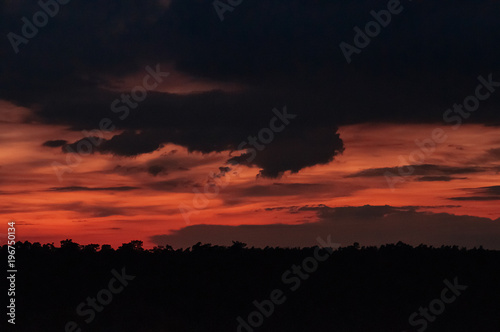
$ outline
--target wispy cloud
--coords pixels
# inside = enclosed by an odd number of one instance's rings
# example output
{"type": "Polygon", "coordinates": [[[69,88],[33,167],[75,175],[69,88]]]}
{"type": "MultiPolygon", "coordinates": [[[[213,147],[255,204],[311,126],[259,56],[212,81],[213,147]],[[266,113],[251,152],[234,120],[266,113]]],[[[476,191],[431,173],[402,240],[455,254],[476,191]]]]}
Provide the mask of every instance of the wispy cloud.
{"type": "Polygon", "coordinates": [[[47,191],[60,192],[68,192],[89,191],[128,191],[140,189],[139,187],[124,186],[118,187],[91,187],[75,186],[72,186],[68,187],[54,187],[47,190],[47,191]]]}

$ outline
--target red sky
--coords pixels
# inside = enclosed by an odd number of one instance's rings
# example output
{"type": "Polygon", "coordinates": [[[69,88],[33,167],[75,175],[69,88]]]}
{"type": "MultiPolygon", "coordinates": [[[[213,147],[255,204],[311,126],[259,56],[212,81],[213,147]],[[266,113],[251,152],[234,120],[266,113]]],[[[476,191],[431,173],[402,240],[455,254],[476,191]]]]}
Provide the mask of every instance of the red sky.
{"type": "MultiPolygon", "coordinates": [[[[450,198],[476,196],[478,189],[500,185],[499,166],[500,130],[496,127],[464,124],[457,130],[439,125],[363,124],[339,127],[346,151],[328,164],[306,168],[295,174],[286,173],[279,179],[258,178],[259,169],[242,166],[221,175],[217,194],[209,198],[201,210],[196,208],[198,196],[193,190],[202,191],[211,173],[219,173],[219,167],[232,166],[225,164],[231,151],[203,154],[196,152],[190,153],[183,147],[169,144],[157,151],[132,158],[101,154],[86,156],[59,180],[51,163],[65,164],[69,154],[63,154],[60,148],[43,147],[41,143],[55,138],[73,141],[81,138],[81,134],[61,126],[21,122],[31,111],[1,101],[0,144],[0,170],[1,192],[0,213],[4,221],[16,220],[18,239],[45,243],[70,238],[79,243],[108,243],[116,246],[134,239],[144,240],[146,247],[153,247],[152,236],[177,234],[183,228],[201,224],[226,226],[287,224],[298,225],[319,223],[324,217],[324,205],[330,208],[372,206],[413,207],[425,217],[438,214],[479,217],[499,221],[498,197],[487,200],[454,200],[450,198]],[[442,128],[448,136],[446,141],[437,145],[434,151],[426,156],[422,164],[457,168],[461,171],[416,173],[406,177],[391,190],[385,176],[352,176],[362,170],[402,166],[400,156],[406,158],[418,148],[414,141],[428,139],[435,128],[442,128]],[[193,208],[196,212],[189,215],[189,226],[179,210],[180,206],[193,208]],[[147,172],[149,166],[162,165],[165,170],[155,175],[147,172]],[[453,179],[427,182],[440,176],[448,176],[453,179]]],[[[462,228],[449,228],[457,236],[448,241],[465,244],[491,243],[476,234],[466,240],[471,227],[457,222],[462,228]]],[[[345,224],[335,242],[344,244],[359,226],[351,215],[345,215],[345,224]]],[[[362,238],[362,244],[381,244],[385,237],[375,234],[362,238]]],[[[422,235],[409,240],[438,245],[429,228],[429,239],[422,235]]],[[[167,238],[170,242],[188,247],[197,236],[183,239],[167,238]]],[[[206,237],[200,234],[200,240],[227,242],[228,238],[206,237]]],[[[387,225],[381,223],[379,232],[391,232],[387,225]]],[[[313,239],[304,239],[304,244],[310,243],[313,239]]],[[[395,241],[402,234],[394,234],[395,241]]],[[[434,227],[441,227],[437,221],[434,227]]]]}
{"type": "Polygon", "coordinates": [[[500,249],[500,86],[499,7],[495,1],[476,0],[460,7],[454,2],[411,1],[376,34],[361,31],[376,24],[372,12],[384,9],[369,1],[294,1],[289,5],[279,1],[249,1],[226,12],[222,20],[210,1],[160,0],[147,2],[129,1],[71,2],[28,38],[23,17],[31,18],[42,8],[35,2],[6,1],[2,15],[3,43],[0,48],[0,214],[3,221],[17,220],[19,240],[59,243],[63,239],[116,246],[132,240],[143,240],[148,248],[159,245],[187,247],[199,242],[230,245],[233,239],[257,246],[315,246],[318,235],[344,245],[374,245],[402,241],[412,244],[479,246],[500,249]],[[250,145],[240,146],[250,136],[268,135],[274,119],[284,124],[254,157],[250,145]],[[103,133],[103,140],[84,156],[66,151],[85,144],[103,133]],[[115,127],[106,133],[92,131],[107,121],[115,127]],[[205,189],[216,191],[207,199],[205,189]]]}

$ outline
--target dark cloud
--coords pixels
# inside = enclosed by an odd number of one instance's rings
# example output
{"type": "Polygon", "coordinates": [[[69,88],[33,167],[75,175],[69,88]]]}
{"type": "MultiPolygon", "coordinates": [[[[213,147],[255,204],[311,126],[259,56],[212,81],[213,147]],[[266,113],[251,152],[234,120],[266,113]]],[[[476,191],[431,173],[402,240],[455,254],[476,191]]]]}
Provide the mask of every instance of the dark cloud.
{"type": "Polygon", "coordinates": [[[50,140],[45,142],[41,145],[48,147],[56,148],[57,147],[61,147],[68,143],[67,142],[66,140],[50,140]]]}
{"type": "Polygon", "coordinates": [[[464,197],[453,197],[449,198],[450,200],[459,201],[489,201],[500,200],[500,196],[468,196],[464,197]]]}
{"type": "Polygon", "coordinates": [[[231,169],[230,167],[219,167],[219,174],[215,175],[218,177],[226,176],[224,175],[232,170],[231,169]]]}
{"type": "Polygon", "coordinates": [[[259,175],[263,177],[274,178],[281,176],[286,170],[296,174],[303,168],[320,164],[326,164],[332,161],[337,154],[344,152],[343,142],[336,132],[337,128],[325,128],[317,127],[313,129],[290,130],[281,135],[267,147],[261,151],[257,151],[254,157],[249,152],[236,157],[231,158],[228,162],[231,164],[255,165],[262,168],[259,175]]]}
{"type": "Polygon", "coordinates": [[[198,187],[201,185],[196,183],[192,180],[184,178],[176,178],[176,179],[154,182],[149,184],[148,187],[154,190],[160,191],[175,192],[192,192],[193,187],[198,187]]]}
{"type": "Polygon", "coordinates": [[[454,180],[459,180],[468,179],[466,178],[461,178],[449,176],[426,176],[422,177],[415,179],[420,182],[440,182],[440,181],[444,182],[448,182],[454,180]]]}
{"type": "Polygon", "coordinates": [[[484,155],[481,156],[475,161],[479,163],[492,162],[500,161],[500,148],[493,148],[495,149],[490,149],[485,152],[484,155]]]}
{"type": "Polygon", "coordinates": [[[94,153],[98,151],[101,153],[111,153],[115,155],[128,157],[135,156],[142,154],[154,152],[162,147],[162,143],[156,136],[151,133],[145,134],[147,133],[136,134],[135,132],[127,131],[114,136],[110,140],[100,139],[97,137],[83,138],[73,143],[64,145],[61,150],[66,153],[70,152],[89,153],[94,153]],[[96,144],[92,142],[99,142],[96,144]]]}
{"type": "Polygon", "coordinates": [[[449,198],[450,200],[461,201],[485,201],[500,200],[500,186],[487,186],[489,187],[484,187],[467,189],[465,190],[472,193],[472,196],[455,197],[449,198]]]}
{"type": "Polygon", "coordinates": [[[110,206],[92,205],[87,203],[79,202],[71,202],[73,203],[55,204],[50,206],[51,211],[55,211],[59,210],[70,211],[80,214],[86,217],[101,218],[99,217],[117,216],[119,215],[124,216],[129,215],[129,212],[126,211],[126,209],[120,207],[110,206]]]}
{"type": "MultiPolygon", "coordinates": [[[[276,177],[284,171],[297,172],[306,167],[330,162],[344,147],[336,132],[339,125],[364,122],[440,122],[445,110],[474,92],[477,76],[494,73],[493,80],[500,80],[500,70],[498,40],[500,5],[488,0],[444,0],[436,4],[429,1],[403,2],[405,9],[348,65],[339,47],[341,41],[352,43],[354,35],[353,26],[362,26],[371,19],[370,11],[383,9],[386,5],[372,0],[340,1],[277,0],[248,2],[239,7],[222,23],[215,13],[211,1],[174,0],[166,7],[163,1],[127,2],[116,0],[69,2],[15,55],[7,38],[2,38],[0,48],[0,97],[36,111],[31,121],[68,126],[75,130],[97,128],[102,118],[110,118],[119,132],[94,150],[122,156],[132,156],[155,151],[167,142],[205,153],[236,149],[241,142],[268,125],[271,108],[287,106],[300,120],[292,124],[250,162],[241,157],[231,160],[260,167],[262,177],[276,177]],[[243,86],[243,91],[235,92],[214,91],[180,95],[149,92],[147,98],[122,121],[110,109],[110,105],[122,93],[106,90],[128,75],[145,75],[144,66],[159,64],[173,64],[175,70],[191,77],[243,86]]],[[[36,2],[23,0],[4,2],[0,30],[4,37],[10,32],[21,33],[21,16],[31,18],[40,8],[36,2]]],[[[473,123],[499,124],[499,93],[487,100],[467,121],[473,123]]]]}
{"type": "MultiPolygon", "coordinates": [[[[497,60],[500,51],[493,47],[497,41],[499,5],[486,0],[441,1],[439,5],[421,1],[402,3],[405,8],[348,66],[338,45],[342,41],[352,43],[354,35],[353,26],[362,26],[372,19],[369,11],[384,9],[384,5],[371,0],[341,1],[318,1],[292,0],[286,4],[276,0],[249,3],[239,7],[221,24],[210,1],[174,0],[168,8],[159,1],[140,3],[106,0],[99,2],[73,2],[67,5],[26,45],[21,45],[21,52],[15,55],[7,38],[2,39],[4,80],[11,85],[2,95],[20,100],[20,95],[29,95],[28,102],[40,98],[54,87],[65,89],[94,87],[104,82],[106,77],[138,72],[147,64],[162,62],[174,62],[179,70],[196,76],[256,86],[263,83],[284,89],[297,84],[313,92],[320,86],[323,94],[337,92],[335,99],[340,108],[339,120],[358,121],[364,116],[374,119],[401,113],[400,119],[420,118],[424,112],[429,118],[433,112],[423,110],[422,106],[440,100],[457,97],[464,98],[463,91],[474,89],[470,85],[477,75],[496,71],[499,67],[497,60]],[[13,66],[23,61],[23,67],[13,66]]],[[[4,4],[2,35],[11,32],[21,33],[21,16],[31,17],[39,8],[37,4],[25,0],[4,4]]],[[[485,117],[484,112],[476,117],[485,117]]]]}
{"type": "Polygon", "coordinates": [[[399,170],[403,169],[407,172],[412,169],[411,175],[416,176],[427,176],[427,178],[437,176],[444,177],[456,174],[469,174],[485,172],[492,170],[491,168],[481,167],[458,167],[442,165],[424,164],[422,165],[406,165],[399,167],[374,168],[370,169],[366,169],[350,175],[346,176],[347,178],[360,177],[375,177],[384,176],[388,172],[394,174],[398,174],[399,170]]]}
{"type": "MultiPolygon", "coordinates": [[[[386,209],[403,211],[407,210],[408,211],[415,211],[423,209],[450,208],[462,207],[459,205],[447,205],[425,206],[410,206],[392,207],[388,205],[382,206],[373,206],[367,205],[363,207],[371,211],[389,211],[386,209]]],[[[299,207],[295,206],[288,207],[290,212],[301,211],[329,211],[335,209],[323,204],[316,205],[307,205],[299,207]]],[[[334,208],[338,211],[345,210],[359,210],[364,211],[358,207],[346,207],[344,208],[334,208]]]]}
{"type": "Polygon", "coordinates": [[[486,248],[495,249],[500,249],[500,219],[494,220],[471,216],[461,216],[445,213],[417,212],[415,207],[367,206],[357,207],[341,207],[337,208],[317,207],[319,221],[292,225],[282,224],[229,226],[215,225],[201,225],[189,226],[173,232],[168,235],[156,235],[151,238],[152,242],[163,245],[167,244],[177,247],[185,247],[198,242],[229,245],[233,241],[241,241],[257,247],[274,246],[291,247],[318,245],[316,239],[321,236],[324,240],[330,234],[332,242],[348,245],[358,241],[362,245],[379,245],[401,241],[413,245],[425,244],[437,246],[446,245],[456,245],[470,247],[482,245],[486,248]]]}
{"type": "MultiPolygon", "coordinates": [[[[287,207],[280,207],[266,208],[263,210],[268,211],[276,211],[289,210],[296,209],[299,207],[297,206],[291,206],[287,207]]],[[[255,211],[257,212],[260,210],[255,211]]]]}
{"type": "Polygon", "coordinates": [[[500,186],[491,186],[487,187],[483,187],[479,189],[482,191],[482,193],[492,195],[499,195],[500,197],[500,186]]]}
{"type": "MultiPolygon", "coordinates": [[[[199,97],[193,99],[195,105],[188,107],[197,113],[203,109],[207,113],[202,115],[194,114],[197,120],[193,121],[191,117],[182,117],[175,109],[171,109],[169,114],[163,114],[158,118],[161,107],[166,106],[160,100],[172,98],[186,98],[183,107],[193,103],[188,97],[158,95],[156,100],[153,96],[141,105],[141,112],[134,121],[122,125],[133,127],[134,131],[129,130],[119,134],[108,140],[104,139],[90,148],[92,141],[99,141],[95,136],[90,139],[85,138],[63,147],[63,151],[80,151],[79,146],[84,151],[106,153],[122,156],[134,156],[155,151],[162,147],[163,143],[171,143],[187,146],[189,151],[198,151],[204,153],[237,150],[243,142],[248,142],[242,149],[250,148],[252,152],[229,159],[230,164],[238,163],[262,168],[261,175],[265,177],[276,177],[286,171],[297,172],[305,167],[328,163],[338,154],[342,152],[344,148],[335,126],[324,126],[319,123],[313,124],[318,120],[303,122],[292,122],[281,132],[274,134],[274,139],[268,144],[257,143],[256,149],[251,147],[251,137],[257,137],[261,130],[267,128],[271,119],[277,117],[272,111],[273,104],[259,106],[249,100],[242,106],[237,103],[238,99],[225,101],[233,103],[232,109],[227,109],[227,105],[216,107],[217,100],[210,99],[220,93],[207,93],[199,97]],[[206,110],[206,105],[212,105],[212,109],[206,110]],[[241,114],[233,112],[240,107],[241,114]],[[140,131],[141,127],[149,129],[140,131]],[[309,128],[309,123],[314,128],[309,128]]],[[[83,112],[84,105],[80,104],[83,112]]]]}
{"type": "Polygon", "coordinates": [[[148,173],[154,176],[156,176],[161,173],[164,173],[166,168],[160,165],[153,165],[148,168],[148,173]]]}
{"type": "MultiPolygon", "coordinates": [[[[103,171],[105,173],[114,173],[127,176],[132,176],[141,173],[146,173],[155,176],[162,176],[171,175],[174,173],[187,171],[193,168],[219,162],[223,163],[225,159],[223,156],[215,154],[216,155],[203,155],[199,154],[195,155],[191,154],[177,154],[174,150],[162,154],[160,157],[153,158],[144,163],[137,162],[133,159],[121,160],[127,164],[117,164],[114,168],[103,171]]],[[[227,169],[224,166],[223,169],[227,169]]]]}

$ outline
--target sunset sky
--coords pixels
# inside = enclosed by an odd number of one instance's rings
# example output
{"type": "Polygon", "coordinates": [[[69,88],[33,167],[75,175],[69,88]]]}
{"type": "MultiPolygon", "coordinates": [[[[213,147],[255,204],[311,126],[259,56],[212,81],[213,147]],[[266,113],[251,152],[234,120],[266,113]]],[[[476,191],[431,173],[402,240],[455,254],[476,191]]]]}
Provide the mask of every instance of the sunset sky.
{"type": "MultiPolygon", "coordinates": [[[[131,240],[143,240],[146,247],[169,244],[178,249],[200,242],[227,245],[237,240],[256,246],[316,246],[318,236],[342,244],[379,245],[401,241],[411,244],[478,246],[500,250],[500,11],[497,1],[401,1],[401,12],[348,63],[339,45],[343,42],[355,45],[355,25],[362,28],[374,18],[370,12],[388,9],[385,1],[245,1],[224,14],[223,22],[210,1],[181,0],[163,1],[73,1],[59,7],[58,12],[16,51],[9,38],[3,38],[0,53],[0,215],[5,222],[16,220],[18,239],[46,243],[70,238],[77,242],[118,245],[131,240]]],[[[33,1],[3,1],[0,29],[5,37],[12,32],[22,37],[23,17],[31,18],[41,8],[33,1]]]]}

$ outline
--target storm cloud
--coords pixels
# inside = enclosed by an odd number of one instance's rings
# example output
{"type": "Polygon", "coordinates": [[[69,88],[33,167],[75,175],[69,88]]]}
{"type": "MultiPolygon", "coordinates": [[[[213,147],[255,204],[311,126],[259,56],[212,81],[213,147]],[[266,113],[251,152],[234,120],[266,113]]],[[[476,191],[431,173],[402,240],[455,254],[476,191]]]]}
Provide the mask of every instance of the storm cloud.
{"type": "MultiPolygon", "coordinates": [[[[16,52],[8,38],[1,40],[0,98],[31,109],[35,112],[25,120],[68,126],[75,130],[95,130],[103,118],[110,118],[116,131],[112,137],[103,141],[94,151],[122,156],[134,156],[155,151],[170,142],[203,153],[237,150],[240,143],[267,125],[272,109],[286,106],[302,120],[291,125],[247,165],[260,167],[263,177],[276,177],[286,171],[297,172],[306,167],[329,162],[345,149],[337,131],[339,125],[367,122],[421,123],[440,122],[444,111],[475,91],[477,76],[493,74],[493,80],[500,80],[500,70],[498,40],[500,4],[485,0],[441,1],[437,4],[425,1],[401,2],[404,11],[348,65],[338,45],[342,42],[352,42],[354,35],[353,26],[362,26],[371,19],[370,11],[383,9],[380,3],[371,0],[337,1],[278,0],[245,2],[221,23],[210,1],[187,0],[128,2],[113,0],[97,1],[71,1],[59,8],[59,12],[16,52]],[[144,75],[146,66],[156,67],[172,69],[172,75],[166,79],[176,81],[175,73],[210,82],[217,82],[242,87],[236,91],[210,89],[206,91],[180,94],[148,90],[147,98],[124,119],[111,110],[111,103],[129,90],[116,91],[117,84],[128,77],[144,75]]],[[[30,19],[40,8],[36,2],[24,1],[4,1],[0,31],[5,36],[10,33],[22,34],[23,16],[30,19]]],[[[494,94],[467,120],[472,123],[499,124],[499,96],[494,94]]]]}

